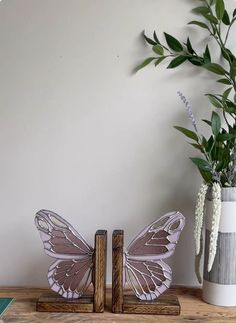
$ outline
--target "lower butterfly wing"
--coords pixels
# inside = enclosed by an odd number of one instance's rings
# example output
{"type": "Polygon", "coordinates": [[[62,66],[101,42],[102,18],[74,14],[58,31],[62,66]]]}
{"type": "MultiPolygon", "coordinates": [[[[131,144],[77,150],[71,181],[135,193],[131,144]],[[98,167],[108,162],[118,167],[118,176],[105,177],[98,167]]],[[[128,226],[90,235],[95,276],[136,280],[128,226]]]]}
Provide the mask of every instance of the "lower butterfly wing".
{"type": "Polygon", "coordinates": [[[172,274],[170,267],[162,261],[148,261],[128,260],[127,258],[125,266],[126,272],[125,271],[126,280],[130,286],[133,290],[135,294],[139,299],[149,301],[153,300],[157,298],[170,287],[171,279],[172,274]]]}
{"type": "Polygon", "coordinates": [[[50,267],[48,271],[48,279],[51,289],[65,298],[70,299],[76,299],[82,296],[91,283],[92,279],[92,269],[93,265],[92,261],[92,257],[88,257],[83,259],[61,260],[56,260],[50,267]]]}
{"type": "Polygon", "coordinates": [[[41,238],[43,242],[45,252],[50,256],[59,259],[76,259],[85,258],[93,253],[93,250],[86,242],[82,237],[67,221],[57,214],[51,211],[47,210],[41,210],[36,213],[35,219],[35,224],[40,234],[41,238]]]}

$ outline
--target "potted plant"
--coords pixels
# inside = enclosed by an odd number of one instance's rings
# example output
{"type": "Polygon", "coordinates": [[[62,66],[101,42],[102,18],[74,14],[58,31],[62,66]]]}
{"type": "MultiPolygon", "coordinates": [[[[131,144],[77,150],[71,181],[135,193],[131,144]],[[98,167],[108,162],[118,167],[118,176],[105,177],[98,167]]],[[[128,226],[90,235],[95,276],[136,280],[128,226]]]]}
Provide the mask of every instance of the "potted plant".
{"type": "Polygon", "coordinates": [[[202,120],[211,130],[211,135],[207,138],[199,132],[191,107],[181,92],[179,94],[186,107],[187,112],[192,124],[192,130],[178,126],[174,127],[191,140],[191,144],[202,156],[190,158],[197,167],[203,179],[198,195],[195,212],[195,231],[196,253],[198,261],[202,251],[202,229],[205,221],[205,247],[203,283],[203,300],[216,305],[236,306],[236,253],[235,249],[236,239],[236,57],[232,49],[228,48],[228,40],[234,23],[236,19],[236,9],[231,13],[226,10],[224,0],[197,0],[198,4],[192,11],[201,18],[190,21],[189,25],[204,29],[216,44],[222,57],[218,62],[213,62],[210,47],[206,45],[203,54],[199,54],[188,37],[185,42],[180,41],[170,34],[164,33],[165,42],[160,41],[155,31],[151,39],[144,34],[145,41],[152,46],[153,55],[145,59],[136,69],[140,70],[152,62],[155,66],[168,59],[172,59],[166,68],[175,68],[186,62],[190,63],[198,68],[202,68],[218,77],[213,80],[226,86],[223,93],[206,93],[209,99],[213,109],[210,120],[202,120]]]}

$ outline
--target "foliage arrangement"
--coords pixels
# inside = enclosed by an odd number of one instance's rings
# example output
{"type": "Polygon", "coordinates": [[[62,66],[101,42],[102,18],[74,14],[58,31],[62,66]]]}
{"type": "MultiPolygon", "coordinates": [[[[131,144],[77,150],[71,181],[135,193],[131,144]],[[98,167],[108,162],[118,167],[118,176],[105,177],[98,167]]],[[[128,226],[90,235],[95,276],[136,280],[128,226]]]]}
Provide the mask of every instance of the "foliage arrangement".
{"type": "Polygon", "coordinates": [[[224,84],[227,88],[221,93],[206,93],[213,108],[210,120],[203,120],[211,129],[211,135],[207,138],[199,133],[191,108],[184,98],[189,116],[192,122],[193,130],[187,129],[183,127],[175,126],[177,130],[184,134],[187,138],[193,140],[190,144],[202,153],[202,158],[191,158],[192,162],[197,166],[206,184],[211,186],[216,182],[222,187],[231,187],[236,186],[236,58],[234,52],[228,48],[228,41],[232,27],[236,19],[236,8],[231,14],[226,10],[224,0],[196,0],[199,5],[191,11],[196,15],[200,16],[200,20],[194,20],[189,22],[189,24],[204,29],[209,36],[216,44],[221,57],[216,63],[213,60],[212,54],[207,44],[202,55],[193,46],[189,36],[185,42],[180,41],[168,33],[164,33],[165,43],[160,41],[155,31],[152,38],[147,37],[144,33],[144,37],[147,43],[152,46],[153,56],[147,58],[136,68],[138,70],[143,68],[152,62],[156,66],[167,59],[171,59],[167,67],[168,69],[175,68],[187,61],[198,68],[202,68],[218,76],[216,82],[224,84]]]}

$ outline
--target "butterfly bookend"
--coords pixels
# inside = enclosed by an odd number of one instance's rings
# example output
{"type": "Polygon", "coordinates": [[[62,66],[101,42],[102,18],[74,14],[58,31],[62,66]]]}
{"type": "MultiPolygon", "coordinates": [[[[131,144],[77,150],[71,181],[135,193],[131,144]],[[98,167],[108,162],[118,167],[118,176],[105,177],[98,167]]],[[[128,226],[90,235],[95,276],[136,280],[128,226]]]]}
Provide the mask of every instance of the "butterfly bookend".
{"type": "Polygon", "coordinates": [[[124,234],[123,230],[113,230],[112,243],[112,312],[117,313],[148,314],[157,314],[180,315],[180,305],[176,295],[169,293],[163,294],[170,286],[172,275],[171,269],[163,260],[168,258],[173,254],[180,235],[185,223],[185,218],[180,212],[172,212],[163,216],[146,227],[130,244],[125,250],[124,245],[124,234]],[[126,292],[125,286],[127,282],[133,293],[126,292]]]}
{"type": "Polygon", "coordinates": [[[103,312],[105,304],[106,261],[107,239],[107,232],[104,230],[98,230],[95,235],[95,243],[94,250],[70,224],[56,213],[46,210],[40,210],[35,217],[35,223],[43,243],[44,250],[46,254],[54,259],[54,261],[48,270],[48,281],[53,292],[42,295],[36,303],[36,310],[43,312],[103,312]]]}

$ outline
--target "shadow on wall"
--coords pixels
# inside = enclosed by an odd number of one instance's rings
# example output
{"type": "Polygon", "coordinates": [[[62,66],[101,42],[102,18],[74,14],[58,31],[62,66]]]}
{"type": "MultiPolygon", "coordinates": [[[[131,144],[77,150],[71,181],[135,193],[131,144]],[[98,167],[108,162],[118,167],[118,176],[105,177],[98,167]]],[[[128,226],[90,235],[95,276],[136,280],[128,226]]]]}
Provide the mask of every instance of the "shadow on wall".
{"type": "MultiPolygon", "coordinates": [[[[194,262],[195,258],[194,241],[194,212],[197,192],[201,181],[194,166],[188,158],[195,152],[188,148],[188,144],[176,131],[176,137],[174,133],[175,129],[173,129],[173,136],[167,137],[165,145],[170,147],[170,153],[168,157],[172,158],[172,161],[166,163],[165,168],[160,176],[160,173],[159,175],[158,181],[162,183],[168,182],[167,192],[158,204],[157,207],[160,211],[160,215],[170,211],[179,211],[184,215],[186,220],[185,227],[181,235],[174,254],[167,262],[171,266],[173,274],[173,285],[176,281],[180,285],[188,285],[193,286],[198,284],[194,272],[194,262]],[[186,167],[179,167],[180,162],[186,164],[186,167]]],[[[181,122],[176,121],[176,124],[181,124],[181,122]]]]}
{"type": "Polygon", "coordinates": [[[41,255],[38,251],[38,253],[37,257],[34,257],[34,261],[30,262],[28,267],[26,267],[27,269],[28,270],[23,273],[22,274],[21,281],[23,281],[27,282],[27,286],[32,287],[49,287],[48,281],[47,278],[47,274],[49,266],[55,261],[54,259],[49,257],[45,254],[41,255]],[[28,278],[30,277],[31,279],[28,278]],[[44,282],[43,284],[41,283],[44,282]]]}

